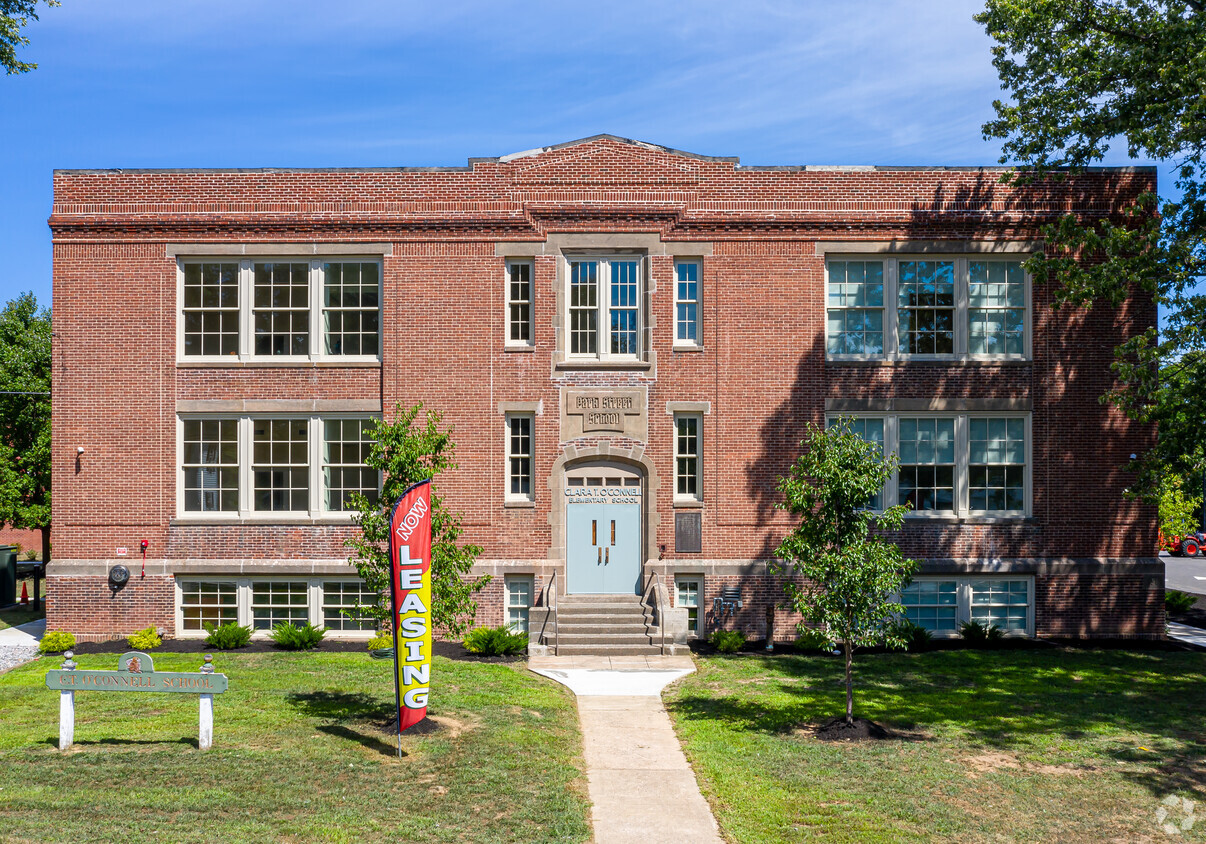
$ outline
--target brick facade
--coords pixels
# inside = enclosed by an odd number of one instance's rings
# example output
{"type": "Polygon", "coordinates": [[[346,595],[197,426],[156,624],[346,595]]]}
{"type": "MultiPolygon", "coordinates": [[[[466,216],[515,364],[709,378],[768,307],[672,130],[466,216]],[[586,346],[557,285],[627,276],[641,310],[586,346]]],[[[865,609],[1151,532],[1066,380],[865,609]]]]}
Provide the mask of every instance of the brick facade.
{"type": "MultiPolygon", "coordinates": [[[[781,594],[764,563],[788,527],[773,486],[795,457],[805,425],[840,407],[1022,408],[1030,422],[1030,504],[1025,518],[910,520],[900,538],[906,553],[924,559],[926,569],[1032,575],[1034,634],[1163,636],[1162,582],[1152,509],[1124,498],[1129,455],[1144,450],[1155,433],[1097,401],[1112,384],[1112,347],[1156,322],[1154,303],[1139,294],[1118,307],[1052,310],[1050,289],[1035,285],[1030,295],[1031,353],[1024,360],[826,360],[826,254],[971,253],[1034,249],[1041,226],[1070,211],[1084,218],[1115,218],[1135,195],[1155,187],[1151,169],[1108,168],[1027,188],[1004,187],[995,168],[757,168],[604,136],[520,155],[471,161],[469,167],[338,170],[58,171],[54,181],[54,561],[49,570],[49,626],[97,637],[155,624],[177,632],[173,576],[320,577],[348,573],[343,542],[354,528],[328,520],[189,519],[177,492],[180,416],[270,406],[385,412],[423,400],[455,428],[459,467],[442,481],[441,491],[464,516],[465,540],[484,546],[480,569],[499,577],[481,596],[480,621],[501,623],[504,574],[532,574],[540,591],[555,571],[565,589],[564,471],[588,458],[619,460],[645,476],[642,565],[672,583],[675,570],[703,575],[705,603],[727,583],[743,585],[747,605],[736,622],[754,636],[765,635],[765,607],[781,594]],[[179,349],[179,262],[196,257],[235,261],[264,256],[328,257],[351,253],[381,260],[381,361],[190,361],[179,349]],[[617,252],[643,260],[641,366],[565,366],[565,256],[617,252]],[[674,419],[667,407],[680,402],[707,404],[702,417],[701,552],[675,554],[674,419]],[[648,434],[594,433],[563,441],[563,397],[568,389],[640,388],[648,434]],[[539,407],[533,413],[532,506],[507,506],[504,405],[539,407]],[[700,349],[682,350],[673,344],[675,257],[700,260],[700,349]],[[506,347],[506,258],[526,258],[533,264],[530,348],[506,347]],[[105,576],[115,562],[138,568],[139,540],[148,540],[147,575],[111,594],[105,576]]],[[[790,638],[792,619],[780,612],[777,635],[790,638]]]]}

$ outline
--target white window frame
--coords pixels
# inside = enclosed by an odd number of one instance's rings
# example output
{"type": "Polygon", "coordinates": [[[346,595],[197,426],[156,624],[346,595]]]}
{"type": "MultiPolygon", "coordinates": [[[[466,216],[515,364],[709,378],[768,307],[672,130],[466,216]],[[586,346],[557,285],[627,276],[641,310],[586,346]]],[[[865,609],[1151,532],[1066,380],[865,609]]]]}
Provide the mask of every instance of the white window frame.
{"type": "Polygon", "coordinates": [[[528,504],[535,501],[535,413],[514,411],[504,413],[504,430],[505,442],[504,446],[505,472],[504,500],[509,503],[528,504]],[[514,476],[512,470],[512,460],[525,456],[528,462],[529,490],[527,494],[512,492],[512,483],[514,476]],[[528,423],[529,451],[527,455],[517,455],[512,450],[512,422],[525,419],[528,423]]]}
{"type": "Polygon", "coordinates": [[[253,257],[211,256],[190,256],[177,258],[177,362],[183,364],[206,364],[240,362],[295,364],[315,361],[347,363],[379,363],[384,342],[383,305],[383,262],[380,256],[362,255],[339,255],[327,257],[257,255],[253,257]],[[308,308],[309,318],[308,351],[303,355],[257,355],[254,351],[254,265],[267,263],[307,264],[308,268],[308,308]],[[231,355],[185,355],[185,269],[186,265],[207,263],[238,264],[238,302],[239,314],[238,353],[231,355]],[[324,264],[370,263],[377,265],[378,283],[378,352],[371,355],[327,354],[325,350],[324,291],[324,264]]]}
{"type": "Polygon", "coordinates": [[[647,259],[644,255],[628,254],[592,254],[564,254],[564,275],[562,317],[564,329],[564,360],[571,362],[593,361],[633,363],[643,361],[646,353],[643,334],[646,322],[645,309],[645,296],[648,283],[647,259]],[[636,301],[635,352],[631,354],[614,354],[610,352],[611,339],[610,316],[611,310],[612,262],[634,263],[636,267],[636,301]],[[597,282],[598,292],[596,307],[596,353],[574,353],[573,346],[571,311],[571,298],[573,265],[582,262],[595,262],[598,266],[597,282]]]}
{"type": "MultiPolygon", "coordinates": [[[[1024,631],[1001,629],[1005,636],[1019,638],[1024,637],[1029,638],[1034,636],[1035,614],[1035,606],[1034,575],[1023,575],[969,574],[961,573],[957,575],[928,574],[915,576],[911,582],[929,581],[934,582],[955,582],[957,596],[955,626],[954,631],[931,631],[934,638],[960,638],[960,625],[972,620],[971,611],[971,586],[973,582],[985,581],[1004,582],[1027,582],[1027,621],[1024,631]]],[[[902,596],[898,594],[895,598],[899,601],[902,596]]]]}
{"type": "Polygon", "coordinates": [[[527,634],[530,630],[530,610],[535,600],[535,576],[530,574],[509,574],[504,576],[504,624],[513,632],[527,634]],[[523,584],[527,585],[528,603],[523,605],[517,604],[512,604],[512,585],[523,584]],[[523,629],[519,630],[513,625],[510,617],[513,610],[521,610],[524,618],[523,629]]]}
{"type": "Polygon", "coordinates": [[[222,414],[182,413],[177,416],[177,449],[176,472],[177,482],[176,515],[174,521],[183,523],[224,522],[235,521],[253,523],[352,523],[354,511],[324,510],[325,494],[322,455],[324,425],[327,420],[379,420],[379,414],[349,412],[345,413],[305,414],[290,413],[222,414]],[[189,511],[185,509],[185,472],[183,464],[183,441],[185,420],[232,419],[237,420],[239,465],[238,511],[189,511]],[[307,419],[307,447],[309,480],[308,507],[304,510],[268,511],[254,509],[253,426],[256,421],[307,419]]]}
{"type": "MultiPolygon", "coordinates": [[[[899,422],[900,418],[917,419],[954,419],[955,426],[954,511],[910,511],[905,518],[920,520],[980,519],[985,520],[1015,520],[1029,517],[1032,513],[1034,454],[1032,430],[1032,414],[1028,412],[1007,411],[947,412],[876,412],[849,411],[826,413],[826,428],[839,418],[875,418],[884,420],[884,448],[886,454],[899,454],[899,422]],[[974,419],[1023,419],[1025,425],[1024,504],[1023,511],[982,511],[970,509],[969,483],[970,447],[968,438],[969,420],[974,419]]],[[[894,470],[881,494],[885,509],[901,503],[898,499],[898,487],[899,473],[894,470]]]]}
{"type": "Polygon", "coordinates": [[[674,607],[688,609],[687,626],[688,635],[698,637],[702,634],[704,617],[702,602],[704,593],[704,579],[702,575],[676,574],[674,578],[675,591],[674,596],[674,607]],[[695,587],[696,604],[693,606],[679,602],[680,584],[693,583],[695,587]],[[691,621],[689,613],[691,609],[696,609],[695,624],[695,629],[691,630],[691,621]]]}
{"type": "Polygon", "coordinates": [[[969,262],[1024,263],[1030,255],[1018,253],[953,254],[931,253],[886,255],[877,253],[826,253],[824,270],[825,336],[826,357],[827,361],[932,360],[1007,360],[1030,361],[1033,355],[1032,337],[1033,317],[1031,275],[1024,272],[1023,354],[970,354],[969,349],[969,262]],[[898,293],[899,263],[912,261],[949,262],[954,263],[955,298],[954,317],[954,351],[950,354],[908,354],[900,351],[898,293]],[[884,299],[883,314],[884,350],[882,354],[843,354],[828,352],[829,266],[834,261],[880,262],[883,266],[884,299]]]}
{"type": "Polygon", "coordinates": [[[682,349],[697,349],[703,346],[702,323],[702,287],[703,269],[701,260],[694,258],[679,258],[674,261],[673,288],[673,346],[682,349]],[[695,299],[684,299],[680,297],[678,270],[679,266],[692,266],[696,268],[695,293],[695,299]],[[679,307],[685,304],[695,305],[695,335],[693,339],[679,339],[681,321],[679,317],[679,307]]]}
{"type": "Polygon", "coordinates": [[[534,307],[535,303],[535,262],[531,259],[510,259],[505,261],[504,278],[505,337],[504,342],[505,347],[523,349],[533,348],[535,341],[534,307]],[[525,301],[512,298],[512,268],[523,266],[528,268],[528,297],[525,301]],[[512,309],[516,305],[526,305],[528,338],[525,340],[512,338],[515,322],[512,309]]]}
{"type": "MultiPolygon", "coordinates": [[[[236,587],[236,607],[237,623],[242,626],[253,626],[252,601],[252,583],[273,582],[305,582],[307,592],[307,619],[310,624],[320,628],[324,626],[323,597],[324,582],[362,582],[355,575],[295,576],[267,574],[260,576],[208,574],[204,575],[179,575],[174,579],[176,636],[183,639],[203,639],[209,634],[204,630],[184,630],[183,587],[184,582],[234,583],[236,587]]],[[[327,630],[327,636],[332,638],[366,640],[376,635],[375,630],[337,630],[332,628],[327,630]]],[[[252,639],[264,639],[270,637],[270,630],[253,630],[252,639]]]]}
{"type": "Polygon", "coordinates": [[[674,492],[673,499],[675,504],[689,504],[702,503],[703,497],[703,414],[695,412],[675,412],[673,416],[674,458],[673,488],[674,492]],[[679,461],[684,458],[695,458],[695,486],[696,490],[694,494],[679,492],[679,482],[680,478],[679,461]],[[694,454],[685,454],[680,451],[679,423],[685,420],[694,420],[696,426],[694,454]]]}

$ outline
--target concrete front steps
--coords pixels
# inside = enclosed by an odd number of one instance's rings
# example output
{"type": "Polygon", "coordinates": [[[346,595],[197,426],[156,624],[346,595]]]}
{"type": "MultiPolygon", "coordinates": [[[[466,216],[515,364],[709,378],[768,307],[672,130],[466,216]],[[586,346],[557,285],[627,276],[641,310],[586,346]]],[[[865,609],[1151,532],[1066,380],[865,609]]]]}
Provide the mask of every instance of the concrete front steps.
{"type": "Polygon", "coordinates": [[[556,654],[560,656],[573,655],[622,656],[635,655],[657,655],[662,653],[657,628],[650,625],[646,609],[637,595],[614,594],[610,595],[566,595],[559,600],[556,614],[557,636],[556,654]]]}

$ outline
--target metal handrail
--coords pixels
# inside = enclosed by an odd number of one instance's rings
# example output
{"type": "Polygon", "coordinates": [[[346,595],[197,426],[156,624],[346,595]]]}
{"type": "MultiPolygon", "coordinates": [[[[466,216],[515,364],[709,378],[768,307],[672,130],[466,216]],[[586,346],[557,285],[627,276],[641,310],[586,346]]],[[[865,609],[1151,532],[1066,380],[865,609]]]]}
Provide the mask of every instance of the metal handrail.
{"type": "Polygon", "coordinates": [[[547,645],[547,628],[551,616],[553,621],[554,635],[554,648],[555,654],[559,646],[559,626],[557,616],[557,608],[555,583],[557,573],[554,569],[545,588],[545,603],[547,610],[545,614],[540,635],[541,642],[547,645]]]}
{"type": "Polygon", "coordinates": [[[660,653],[665,654],[665,624],[664,611],[668,603],[668,595],[665,595],[665,587],[656,571],[650,571],[646,573],[647,583],[642,599],[643,603],[652,608],[659,631],[659,647],[660,653]]]}

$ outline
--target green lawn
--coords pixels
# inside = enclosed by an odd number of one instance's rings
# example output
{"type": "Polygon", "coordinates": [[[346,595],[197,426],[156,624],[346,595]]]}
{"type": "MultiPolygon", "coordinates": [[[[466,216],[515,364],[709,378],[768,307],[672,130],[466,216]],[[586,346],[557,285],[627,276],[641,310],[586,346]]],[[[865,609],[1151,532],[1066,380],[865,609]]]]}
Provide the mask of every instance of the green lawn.
{"type": "MultiPolygon", "coordinates": [[[[572,696],[565,689],[513,665],[434,661],[430,713],[442,726],[437,732],[404,737],[405,759],[395,758],[395,738],[379,729],[395,705],[390,663],[354,653],[215,654],[215,666],[230,678],[230,691],[215,698],[215,739],[212,751],[197,750],[197,699],[194,695],[77,692],[76,751],[64,756],[57,751],[58,693],[44,688],[45,670],[60,665],[61,658],[46,658],[0,675],[0,838],[6,841],[455,841],[492,842],[589,841],[589,806],[580,759],[581,742],[572,696]]],[[[201,661],[199,655],[155,655],[156,670],[196,671],[201,661]]],[[[116,655],[77,656],[81,668],[116,668],[116,655]]]]}
{"type": "MultiPolygon", "coordinates": [[[[766,657],[754,655],[700,659],[699,672],[667,691],[666,700],[686,752],[728,840],[745,843],[807,840],[848,841],[1206,841],[1206,653],[1052,649],[1047,650],[943,651],[924,654],[861,655],[856,658],[856,713],[911,735],[901,740],[861,743],[823,743],[805,728],[845,711],[841,661],[823,656],[766,657]],[[1155,823],[1162,800],[1171,796],[1197,801],[1195,826],[1171,839],[1155,823]]],[[[1186,814],[1179,804],[1170,818],[1179,822],[1186,814]]]]}

